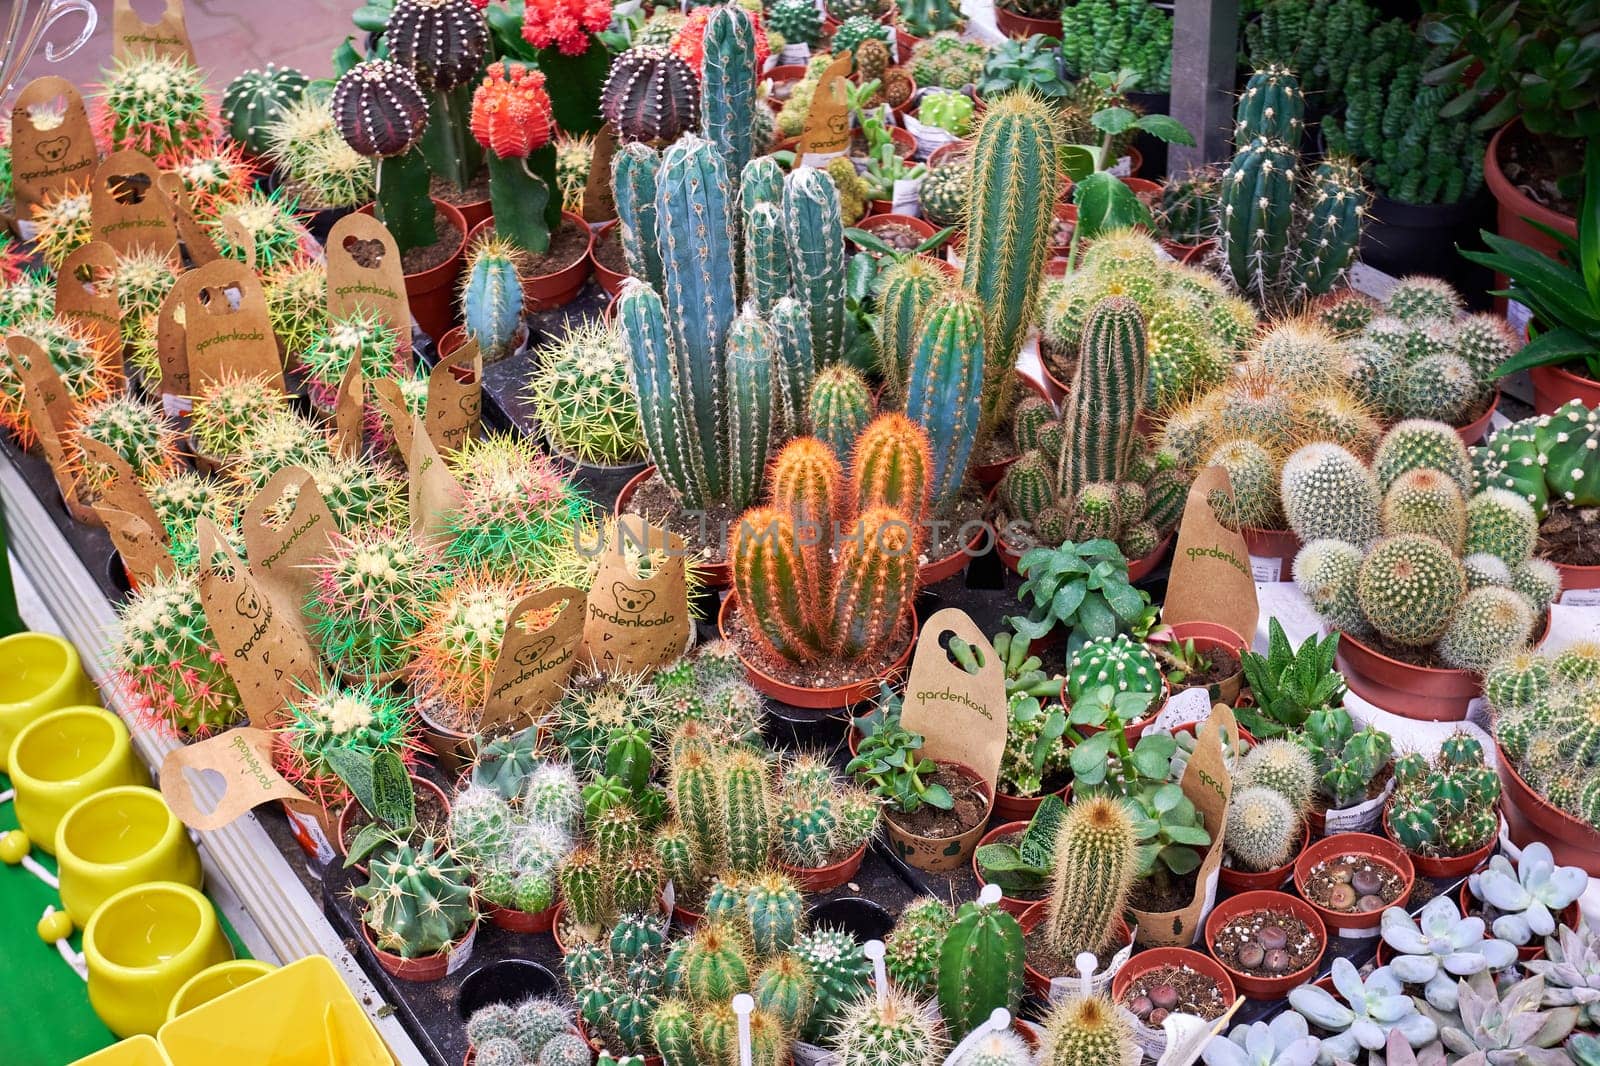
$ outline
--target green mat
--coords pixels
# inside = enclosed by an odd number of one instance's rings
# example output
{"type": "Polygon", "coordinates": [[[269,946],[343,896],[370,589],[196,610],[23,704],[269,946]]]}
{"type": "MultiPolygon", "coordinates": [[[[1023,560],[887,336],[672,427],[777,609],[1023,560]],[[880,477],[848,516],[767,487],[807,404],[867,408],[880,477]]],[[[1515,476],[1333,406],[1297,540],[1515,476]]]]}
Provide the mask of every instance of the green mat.
{"type": "MultiPolygon", "coordinates": [[[[55,949],[39,938],[34,927],[48,905],[61,906],[58,894],[21,866],[0,865],[0,960],[0,1003],[4,1003],[7,1019],[4,1060],[7,1066],[64,1066],[117,1041],[89,1006],[85,983],[55,949]]],[[[12,802],[0,803],[0,833],[19,828],[12,802]]],[[[233,928],[219,911],[222,924],[238,958],[250,957],[233,928]]],[[[53,873],[56,868],[54,859],[35,847],[32,857],[53,873]]],[[[81,930],[70,939],[75,950],[81,950],[81,930]]],[[[10,788],[9,778],[0,773],[0,792],[10,788]]]]}

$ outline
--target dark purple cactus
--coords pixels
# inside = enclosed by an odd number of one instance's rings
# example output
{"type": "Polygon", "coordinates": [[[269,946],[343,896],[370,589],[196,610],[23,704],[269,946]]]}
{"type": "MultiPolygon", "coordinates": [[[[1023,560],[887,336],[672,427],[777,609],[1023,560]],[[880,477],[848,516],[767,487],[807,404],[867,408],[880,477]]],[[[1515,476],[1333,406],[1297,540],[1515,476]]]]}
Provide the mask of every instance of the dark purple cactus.
{"type": "Polygon", "coordinates": [[[339,133],[355,151],[367,157],[384,158],[405,154],[421,137],[428,122],[428,104],[412,72],[398,63],[382,59],[365,61],[355,66],[339,79],[331,98],[332,110],[339,133]]]}
{"type": "Polygon", "coordinates": [[[489,32],[483,12],[470,0],[397,0],[385,30],[390,57],[413,71],[420,86],[425,90],[448,91],[477,79],[482,72],[489,42],[489,32]]]}
{"type": "Polygon", "coordinates": [[[638,46],[619,54],[613,61],[601,95],[601,112],[623,142],[672,142],[683,133],[698,129],[700,100],[699,79],[689,64],[664,47],[638,46]]]}

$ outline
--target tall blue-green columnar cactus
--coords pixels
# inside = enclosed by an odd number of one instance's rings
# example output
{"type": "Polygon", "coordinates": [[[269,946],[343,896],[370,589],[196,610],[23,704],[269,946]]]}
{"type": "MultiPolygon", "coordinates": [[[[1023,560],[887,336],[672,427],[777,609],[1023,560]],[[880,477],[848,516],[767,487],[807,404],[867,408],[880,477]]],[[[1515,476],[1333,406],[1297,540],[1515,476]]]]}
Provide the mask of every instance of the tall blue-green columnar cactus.
{"type": "Polygon", "coordinates": [[[739,5],[728,4],[715,8],[709,16],[704,33],[704,58],[702,70],[701,129],[704,137],[716,144],[723,154],[730,173],[739,174],[754,155],[754,132],[755,108],[759,105],[754,79],[756,60],[755,30],[748,13],[739,5]]]}

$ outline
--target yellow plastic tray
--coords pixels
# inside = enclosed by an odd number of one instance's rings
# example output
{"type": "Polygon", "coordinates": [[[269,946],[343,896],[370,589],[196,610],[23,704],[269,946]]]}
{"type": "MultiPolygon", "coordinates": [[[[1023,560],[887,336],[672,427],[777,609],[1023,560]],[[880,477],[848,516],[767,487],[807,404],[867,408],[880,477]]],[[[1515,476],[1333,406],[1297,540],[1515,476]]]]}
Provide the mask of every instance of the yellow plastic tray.
{"type": "MultiPolygon", "coordinates": [[[[393,1058],[327,957],[312,955],[275,970],[199,1006],[163,1024],[157,1036],[172,1066],[346,1066],[393,1066],[393,1058]]],[[[120,1059],[92,1066],[120,1066],[120,1059]]]]}
{"type": "Polygon", "coordinates": [[[141,1034],[123,1040],[104,1049],[76,1061],[72,1066],[171,1066],[171,1061],[153,1036],[141,1034]]]}

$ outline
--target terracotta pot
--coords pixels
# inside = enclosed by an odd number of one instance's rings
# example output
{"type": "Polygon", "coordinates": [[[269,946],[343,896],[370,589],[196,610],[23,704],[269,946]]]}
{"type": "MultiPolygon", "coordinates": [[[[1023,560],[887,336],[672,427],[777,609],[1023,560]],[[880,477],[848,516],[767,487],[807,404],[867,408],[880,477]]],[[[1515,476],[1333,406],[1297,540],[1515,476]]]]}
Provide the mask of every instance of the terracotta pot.
{"type": "Polygon", "coordinates": [[[1056,790],[1031,797],[1008,796],[997,788],[994,806],[994,816],[1008,823],[1018,821],[1025,823],[1031,819],[1047,795],[1059,795],[1065,800],[1069,800],[1071,789],[1071,782],[1056,790]]]}
{"type": "Polygon", "coordinates": [[[461,214],[469,230],[475,229],[483,223],[492,219],[493,215],[492,199],[484,199],[477,201],[454,205],[461,214]]]}
{"type": "MultiPolygon", "coordinates": [[[[1118,179],[1139,197],[1147,199],[1152,196],[1159,198],[1161,191],[1161,185],[1157,182],[1138,177],[1129,176],[1118,179]]],[[[1136,172],[1142,164],[1142,158],[1136,149],[1130,147],[1123,152],[1132,159],[1132,169],[1136,172]]]]}
{"type": "Polygon", "coordinates": [[[499,928],[516,933],[530,933],[547,932],[551,930],[557,906],[552,906],[538,913],[529,913],[484,902],[483,910],[492,924],[499,928]]]}
{"type": "Polygon", "coordinates": [[[1492,400],[1485,410],[1479,417],[1464,425],[1456,428],[1457,433],[1464,443],[1470,447],[1482,441],[1486,435],[1491,421],[1500,401],[1501,393],[1500,387],[1496,386],[1492,400]]]}
{"type": "MultiPolygon", "coordinates": [[[[1360,855],[1387,866],[1400,874],[1403,880],[1402,892],[1392,905],[1405,905],[1415,883],[1416,873],[1410,857],[1399,845],[1383,837],[1364,833],[1339,833],[1318,841],[1303,851],[1294,864],[1294,887],[1302,897],[1306,896],[1307,881],[1312,869],[1325,861],[1345,855],[1360,855]]],[[[1383,909],[1366,912],[1340,912],[1330,910],[1307,898],[1306,902],[1313,908],[1326,927],[1338,934],[1345,935],[1353,932],[1358,935],[1379,926],[1383,909]]]]}
{"type": "Polygon", "coordinates": [[[589,257],[593,274],[603,289],[612,297],[617,296],[623,283],[630,275],[613,271],[602,263],[597,254],[600,246],[606,242],[619,223],[614,219],[603,224],[594,231],[589,257]]]}
{"type": "Polygon", "coordinates": [[[1382,709],[1409,719],[1423,721],[1461,721],[1466,719],[1469,703],[1481,693],[1481,677],[1472,671],[1414,666],[1383,655],[1347,633],[1340,633],[1336,659],[1338,668],[1345,676],[1349,689],[1382,709]]]}
{"type": "MultiPolygon", "coordinates": [[[[1025,978],[1028,991],[1048,1000],[1052,981],[1064,975],[1047,975],[1033,965],[1031,961],[1025,961],[1025,978]]],[[[1043,921],[1048,913],[1048,899],[1033,903],[1018,919],[1025,936],[1043,921]]],[[[1114,940],[1119,949],[1132,943],[1133,934],[1124,917],[1119,916],[1114,927],[1114,940]]],[[[1102,979],[1107,987],[1114,980],[1116,971],[1108,973],[1097,972],[1094,982],[1097,987],[1101,986],[1102,979]]],[[[1075,993],[1078,986],[1076,970],[1068,979],[1075,993]]]]}
{"type": "MultiPolygon", "coordinates": [[[[885,210],[880,212],[876,211],[857,222],[855,228],[875,232],[878,227],[899,224],[911,229],[918,237],[920,242],[933,237],[939,230],[926,220],[916,217],[885,210]]],[[[847,247],[852,251],[861,251],[853,243],[847,242],[847,247]]],[[[889,201],[873,201],[875,205],[889,201]]]]}
{"type": "Polygon", "coordinates": [[[992,531],[986,520],[979,519],[980,527],[964,546],[939,559],[918,566],[919,586],[931,585],[955,576],[963,571],[969,561],[984,552],[986,540],[992,539],[992,531]]]}
{"type": "Polygon", "coordinates": [[[1217,244],[1216,239],[1209,239],[1196,244],[1185,244],[1166,238],[1162,238],[1158,241],[1165,251],[1181,264],[1188,265],[1202,260],[1214,250],[1217,244]]]}
{"type": "MultiPolygon", "coordinates": [[[[1197,651],[1226,650],[1239,660],[1248,645],[1247,641],[1229,628],[1213,622],[1193,621],[1176,623],[1170,626],[1174,639],[1185,642],[1192,640],[1197,651]]],[[[1229,676],[1206,686],[1211,704],[1220,702],[1232,705],[1239,693],[1242,682],[1242,666],[1229,676]]],[[[1184,685],[1177,688],[1177,693],[1198,686],[1184,685]]]]}
{"type": "MultiPolygon", "coordinates": [[[[1325,952],[1328,938],[1328,930],[1319,913],[1309,902],[1289,894],[1273,891],[1250,891],[1229,898],[1218,903],[1207,918],[1204,927],[1204,937],[1207,951],[1216,959],[1215,938],[1233,918],[1262,911],[1288,912],[1305,923],[1308,928],[1320,938],[1325,952]]],[[[1274,977],[1263,977],[1232,970],[1221,959],[1217,960],[1227,971],[1238,991],[1251,999],[1265,1000],[1281,998],[1291,989],[1307,981],[1320,965],[1320,953],[1318,959],[1299,971],[1274,977]]],[[[1374,912],[1374,919],[1382,913],[1374,912]]]]}
{"type": "MultiPolygon", "coordinates": [[[[1071,203],[1057,203],[1054,213],[1056,219],[1066,224],[1075,231],[1078,210],[1076,205],[1071,203]]],[[[1066,244],[1052,244],[1052,254],[1057,257],[1063,259],[1070,254],[1070,241],[1066,244]]],[[[1065,263],[1062,270],[1065,271],[1065,263]]]]}
{"type": "MultiPolygon", "coordinates": [[[[417,326],[432,338],[439,338],[454,321],[457,283],[462,270],[469,228],[460,210],[448,203],[434,198],[435,208],[460,232],[461,242],[451,257],[436,266],[416,274],[404,275],[410,313],[417,326]]],[[[362,213],[375,216],[375,205],[370,203],[359,209],[362,213]]]]}
{"type": "Polygon", "coordinates": [[[864,843],[846,858],[836,863],[816,868],[795,867],[782,862],[778,864],[783,873],[789,876],[802,891],[812,893],[826,892],[845,884],[858,873],[865,854],[866,844],[864,843]]]}
{"type": "Polygon", "coordinates": [[[943,764],[958,770],[969,781],[988,794],[984,813],[973,826],[953,837],[928,837],[910,832],[897,824],[892,811],[886,811],[884,817],[888,842],[898,857],[916,868],[937,873],[953,870],[966,863],[983,835],[993,807],[993,794],[978,772],[965,764],[949,762],[943,764]]]}
{"type": "MultiPolygon", "coordinates": [[[[695,568],[702,578],[706,588],[713,590],[728,588],[731,584],[731,565],[726,561],[718,563],[704,562],[695,564],[695,568]]],[[[620,516],[627,513],[627,506],[638,489],[655,474],[656,468],[651,464],[628,482],[618,494],[614,513],[620,516]]]]}
{"type": "Polygon", "coordinates": [[[1575,399],[1579,400],[1591,408],[1600,406],[1600,382],[1582,374],[1551,366],[1538,366],[1529,371],[1534,393],[1534,409],[1537,414],[1551,414],[1565,402],[1575,399]]]}
{"type": "Polygon", "coordinates": [[[413,958],[405,958],[386,951],[376,946],[370,931],[364,922],[360,922],[363,938],[384,971],[399,980],[410,982],[429,982],[439,980],[454,972],[471,957],[479,921],[475,919],[451,951],[413,958]]]}
{"type": "Polygon", "coordinates": [[[1499,147],[1508,130],[1522,120],[1516,117],[1496,131],[1487,145],[1484,164],[1485,183],[1497,202],[1497,230],[1500,235],[1509,238],[1554,258],[1559,255],[1560,247],[1551,237],[1533,224],[1538,223],[1571,237],[1577,236],[1576,219],[1541,205],[1530,198],[1509,181],[1498,161],[1499,147]]]}
{"type": "Polygon", "coordinates": [[[1238,993],[1232,976],[1223,964],[1202,952],[1180,947],[1152,947],[1141,951],[1117,972],[1112,982],[1111,998],[1120,1005],[1134,982],[1143,975],[1168,967],[1185,968],[1204,975],[1215,983],[1224,1003],[1231,1004],[1237,997],[1238,993]]]}
{"type": "MultiPolygon", "coordinates": [[[[1405,849],[1417,873],[1428,878],[1452,879],[1463,877],[1484,863],[1497,844],[1499,835],[1498,830],[1485,845],[1459,857],[1430,857],[1405,849]]],[[[1386,838],[1400,845],[1393,832],[1386,807],[1382,815],[1382,825],[1386,838]]]]}
{"type": "MultiPolygon", "coordinates": [[[[336,822],[333,844],[341,859],[349,855],[349,851],[345,841],[349,831],[353,812],[361,806],[352,798],[341,809],[336,822]]],[[[440,802],[447,816],[451,806],[449,796],[437,785],[430,780],[411,773],[409,777],[415,791],[419,790],[431,792],[440,802]]],[[[367,871],[366,864],[358,863],[353,867],[364,875],[367,871]]]]}
{"type": "MultiPolygon", "coordinates": [[[[1249,731],[1236,726],[1239,744],[1235,754],[1241,756],[1255,746],[1259,742],[1249,731]]],[[[1182,734],[1195,736],[1202,722],[1186,722],[1172,728],[1171,732],[1175,735],[1182,734]]]]}
{"type": "MultiPolygon", "coordinates": [[[[1293,859],[1281,866],[1260,872],[1252,872],[1230,867],[1225,862],[1219,866],[1219,880],[1223,887],[1234,893],[1254,891],[1277,891],[1291,878],[1294,868],[1293,859]]],[[[1310,841],[1310,825],[1302,821],[1301,844],[1297,852],[1304,852],[1310,841]]]]}
{"type": "MultiPolygon", "coordinates": [[[[1463,878],[1458,891],[1458,904],[1464,916],[1483,915],[1483,904],[1471,893],[1470,880],[1463,878]]],[[[1559,924],[1575,930],[1582,917],[1580,902],[1574,901],[1561,911],[1557,918],[1559,924]]],[[[1542,940],[1538,943],[1518,946],[1519,960],[1524,962],[1542,958],[1546,953],[1542,940]]]]}
{"type": "MultiPolygon", "coordinates": [[[[849,707],[873,697],[878,691],[878,681],[897,675],[906,668],[917,640],[918,626],[915,614],[911,613],[911,626],[905,649],[884,672],[843,685],[820,688],[803,687],[786,683],[765,673],[740,654],[748,679],[753,686],[770,697],[795,706],[821,710],[834,710],[849,707]]],[[[737,594],[731,591],[724,599],[718,612],[718,629],[723,639],[729,639],[733,628],[733,618],[740,608],[737,594]]]]}
{"type": "Polygon", "coordinates": [[[1021,39],[1038,34],[1059,39],[1063,36],[1063,27],[1060,18],[1050,19],[1041,19],[1024,16],[1010,11],[1000,4],[996,4],[994,8],[995,23],[1002,34],[1012,38],[1021,39]]]}
{"type": "MultiPolygon", "coordinates": [[[[976,856],[976,850],[987,845],[999,842],[1005,837],[1024,833],[1030,824],[1028,818],[1010,821],[991,829],[980,838],[969,863],[980,888],[989,883],[983,875],[976,856]]],[[[1023,899],[1002,895],[1000,905],[1002,909],[1019,918],[1041,900],[1023,899]]],[[[1064,787],[1058,794],[1065,796],[1068,789],[1064,787]]],[[[998,793],[995,810],[998,816],[998,793]]]]}
{"type": "MultiPolygon", "coordinates": [[[[585,235],[586,243],[583,253],[571,263],[554,271],[521,279],[526,310],[533,311],[549,310],[564,306],[575,298],[589,275],[595,238],[594,233],[582,217],[572,212],[562,211],[562,219],[566,225],[576,227],[585,235]]],[[[493,233],[492,218],[475,228],[469,238],[469,246],[483,235],[493,233]]]]}
{"type": "Polygon", "coordinates": [[[926,162],[927,166],[931,170],[961,155],[971,151],[974,143],[969,139],[957,141],[940,147],[931,153],[926,162]]]}
{"type": "MultiPolygon", "coordinates": [[[[784,64],[775,67],[765,73],[763,77],[775,86],[782,83],[796,83],[803,79],[808,70],[804,64],[784,64]]],[[[775,113],[782,110],[785,100],[776,98],[770,92],[767,98],[768,105],[775,113]]]]}
{"type": "Polygon", "coordinates": [[[1557,864],[1579,866],[1592,876],[1600,876],[1600,831],[1556,808],[1529,786],[1497,743],[1496,769],[1502,784],[1502,809],[1511,841],[1521,848],[1537,840],[1546,841],[1557,864]]]}
{"type": "MultiPolygon", "coordinates": [[[[568,946],[561,936],[562,920],[565,910],[565,904],[563,900],[550,909],[550,924],[549,929],[558,951],[565,955],[568,946]]],[[[666,906],[666,900],[663,894],[660,910],[669,921],[682,917],[686,912],[681,908],[673,907],[670,911],[666,906]]]]}
{"type": "Polygon", "coordinates": [[[1560,573],[1562,591],[1600,588],[1600,565],[1590,565],[1586,566],[1567,564],[1551,560],[1560,573]]]}
{"type": "Polygon", "coordinates": [[[1272,530],[1246,527],[1241,530],[1249,554],[1253,560],[1262,560],[1269,571],[1273,562],[1278,565],[1278,581],[1290,580],[1293,562],[1302,545],[1298,536],[1291,530],[1272,530]]]}
{"type": "MultiPolygon", "coordinates": [[[[592,1036],[587,1030],[580,1016],[579,1017],[574,1019],[576,1027],[583,1038],[589,1045],[596,1056],[603,1052],[609,1053],[603,1042],[592,1036]]],[[[641,1066],[664,1066],[664,1059],[660,1054],[640,1056],[641,1066]]]]}

